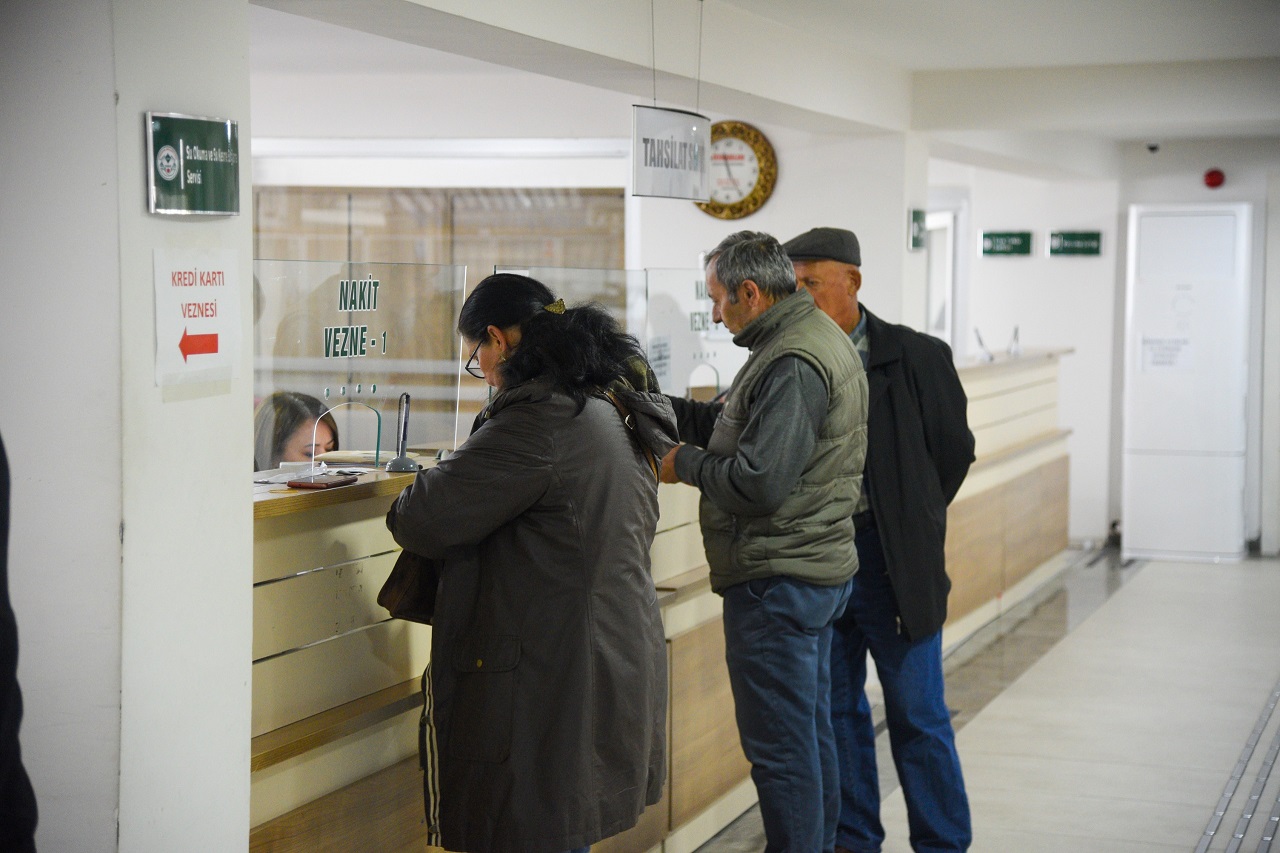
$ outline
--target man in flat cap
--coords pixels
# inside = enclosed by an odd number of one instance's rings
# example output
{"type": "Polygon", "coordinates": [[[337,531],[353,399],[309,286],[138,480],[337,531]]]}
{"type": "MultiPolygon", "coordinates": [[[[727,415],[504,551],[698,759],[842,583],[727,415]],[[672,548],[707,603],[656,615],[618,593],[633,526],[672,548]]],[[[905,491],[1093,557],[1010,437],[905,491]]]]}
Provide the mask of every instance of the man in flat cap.
{"type": "Polygon", "coordinates": [[[911,846],[917,851],[964,851],[972,840],[969,808],[944,690],[940,643],[950,585],[945,569],[944,546],[947,506],[957,493],[974,458],[974,440],[966,422],[967,401],[947,345],[934,337],[879,319],[859,304],[861,253],[856,235],[841,228],[815,228],[785,243],[799,283],[852,340],[867,370],[869,388],[868,441],[862,490],[853,518],[860,566],[846,611],[836,622],[832,646],[832,714],[840,765],[841,806],[836,851],[878,853],[883,841],[874,731],[865,686],[869,650],[883,688],[890,743],[907,807],[911,846]]]}

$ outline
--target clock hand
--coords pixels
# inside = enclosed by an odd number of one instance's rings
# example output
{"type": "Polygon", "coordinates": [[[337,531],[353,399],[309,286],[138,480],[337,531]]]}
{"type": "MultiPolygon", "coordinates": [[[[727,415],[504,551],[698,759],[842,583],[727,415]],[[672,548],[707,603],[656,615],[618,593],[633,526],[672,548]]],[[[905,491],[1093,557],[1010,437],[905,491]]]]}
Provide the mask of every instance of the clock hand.
{"type": "Polygon", "coordinates": [[[741,188],[729,165],[728,159],[724,157],[721,161],[725,169],[737,192],[741,193],[741,188]]]}

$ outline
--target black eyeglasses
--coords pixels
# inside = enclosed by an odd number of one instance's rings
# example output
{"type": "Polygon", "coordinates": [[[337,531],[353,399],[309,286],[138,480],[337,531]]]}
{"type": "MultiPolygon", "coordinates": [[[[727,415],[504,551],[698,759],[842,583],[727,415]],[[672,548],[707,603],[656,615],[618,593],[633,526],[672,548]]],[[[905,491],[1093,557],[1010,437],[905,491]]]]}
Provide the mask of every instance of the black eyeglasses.
{"type": "Polygon", "coordinates": [[[483,338],[476,346],[465,366],[465,371],[477,379],[484,379],[485,375],[479,366],[477,361],[478,351],[483,342],[483,338]]]}

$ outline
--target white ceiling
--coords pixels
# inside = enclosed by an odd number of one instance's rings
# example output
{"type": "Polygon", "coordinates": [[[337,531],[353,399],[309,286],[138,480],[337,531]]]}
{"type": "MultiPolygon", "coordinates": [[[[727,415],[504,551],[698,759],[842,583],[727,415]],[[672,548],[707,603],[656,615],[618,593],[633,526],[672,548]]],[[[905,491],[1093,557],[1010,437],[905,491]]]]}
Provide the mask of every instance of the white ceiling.
{"type": "MultiPolygon", "coordinates": [[[[996,0],[713,0],[815,36],[815,59],[833,42],[909,70],[999,69],[1270,58],[1280,58],[1280,0],[996,0]]],[[[280,72],[503,72],[500,66],[363,33],[256,6],[250,6],[253,69],[280,72]]]]}
{"type": "Polygon", "coordinates": [[[853,51],[883,59],[909,70],[995,69],[1268,58],[1280,57],[1280,1],[1272,0],[974,0],[716,0],[767,19],[847,45],[853,51]]]}
{"type": "Polygon", "coordinates": [[[253,72],[310,74],[317,73],[357,74],[364,73],[505,73],[511,70],[501,66],[327,23],[250,4],[250,67],[253,72]]]}
{"type": "MultiPolygon", "coordinates": [[[[1076,131],[1111,140],[1203,135],[1210,131],[1223,135],[1274,135],[1280,110],[1280,92],[1270,93],[1280,55],[1280,0],[984,0],[707,0],[813,37],[813,54],[794,57],[796,62],[821,63],[834,47],[914,72],[985,71],[1004,74],[1055,68],[1064,73],[1099,67],[1088,86],[1106,85],[1125,66],[1145,66],[1144,74],[1161,76],[1160,64],[1169,63],[1170,79],[1181,79],[1187,63],[1270,60],[1263,78],[1246,83],[1254,104],[1262,103],[1267,114],[1256,126],[1210,119],[1184,127],[1178,123],[1205,111],[1170,107],[1166,114],[1138,116],[1114,111],[1105,120],[1082,115],[1080,127],[1021,127],[1017,130],[1076,131]]],[[[250,5],[251,69],[257,73],[510,74],[513,68],[266,8],[250,5]]],[[[525,68],[581,81],[581,73],[562,73],[545,57],[525,68]]],[[[311,6],[292,0],[255,0],[297,9],[306,15],[310,9],[342,5],[336,0],[311,6]]],[[[517,66],[524,59],[496,46],[486,52],[470,52],[517,66]]],[[[1253,70],[1224,71],[1246,81],[1253,70]]],[[[618,81],[604,82],[598,85],[621,88],[618,81]]],[[[1012,77],[987,84],[998,88],[1012,77]]],[[[364,18],[347,16],[354,27],[364,18]]]]}

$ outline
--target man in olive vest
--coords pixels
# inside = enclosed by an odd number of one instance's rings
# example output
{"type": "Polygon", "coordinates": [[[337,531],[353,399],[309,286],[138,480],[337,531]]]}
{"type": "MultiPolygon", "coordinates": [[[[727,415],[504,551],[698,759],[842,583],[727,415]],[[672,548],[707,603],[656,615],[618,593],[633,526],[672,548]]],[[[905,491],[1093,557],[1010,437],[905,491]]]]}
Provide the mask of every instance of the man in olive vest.
{"type": "Polygon", "coordinates": [[[706,280],[715,322],[722,322],[751,353],[723,404],[672,399],[684,442],[662,459],[662,481],[688,483],[701,489],[700,519],[713,590],[723,595],[726,656],[741,741],[756,784],[769,851],[832,851],[839,806],[837,758],[830,718],[830,654],[833,621],[843,612],[858,564],[852,521],[865,456],[868,394],[864,369],[848,337],[797,286],[791,263],[777,240],[766,234],[741,231],[725,239],[706,259],[706,280]]]}

